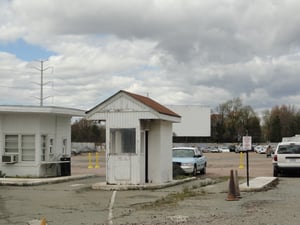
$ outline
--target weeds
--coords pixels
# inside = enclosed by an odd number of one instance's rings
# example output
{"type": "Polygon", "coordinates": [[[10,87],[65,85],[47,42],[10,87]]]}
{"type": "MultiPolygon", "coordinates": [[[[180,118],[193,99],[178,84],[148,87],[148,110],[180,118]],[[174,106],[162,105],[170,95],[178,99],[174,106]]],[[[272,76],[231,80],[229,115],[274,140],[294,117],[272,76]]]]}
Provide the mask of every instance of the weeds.
{"type": "Polygon", "coordinates": [[[174,193],[171,193],[153,202],[145,203],[138,205],[138,208],[147,209],[160,207],[171,206],[176,206],[179,201],[183,201],[186,198],[202,195],[206,194],[207,193],[203,190],[199,191],[194,190],[198,187],[195,185],[194,185],[190,188],[187,186],[183,186],[182,191],[174,193]]]}

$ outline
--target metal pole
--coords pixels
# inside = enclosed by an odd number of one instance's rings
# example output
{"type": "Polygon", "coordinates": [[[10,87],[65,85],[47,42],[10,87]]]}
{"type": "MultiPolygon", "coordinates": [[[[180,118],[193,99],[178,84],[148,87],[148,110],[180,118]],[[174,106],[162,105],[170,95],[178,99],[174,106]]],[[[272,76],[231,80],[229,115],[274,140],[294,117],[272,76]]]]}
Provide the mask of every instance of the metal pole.
{"type": "Polygon", "coordinates": [[[40,91],[40,106],[43,106],[43,61],[41,61],[41,76],[40,91]]]}
{"type": "Polygon", "coordinates": [[[246,164],[247,170],[246,168],[247,172],[247,187],[249,187],[249,157],[248,152],[250,151],[246,151],[246,164]]]}

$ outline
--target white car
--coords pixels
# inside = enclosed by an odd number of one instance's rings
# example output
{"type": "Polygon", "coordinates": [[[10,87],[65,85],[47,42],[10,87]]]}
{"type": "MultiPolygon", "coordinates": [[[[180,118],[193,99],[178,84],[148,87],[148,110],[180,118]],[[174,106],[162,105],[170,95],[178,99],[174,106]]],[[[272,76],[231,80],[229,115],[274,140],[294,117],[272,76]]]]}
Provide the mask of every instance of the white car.
{"type": "Polygon", "coordinates": [[[255,152],[261,154],[265,154],[266,152],[267,146],[263,146],[259,145],[257,146],[255,146],[254,149],[255,152]]]}
{"type": "Polygon", "coordinates": [[[221,152],[217,146],[216,147],[212,147],[209,152],[214,153],[220,153],[221,152]]]}
{"type": "Polygon", "coordinates": [[[224,146],[219,146],[221,147],[218,147],[219,152],[230,152],[230,149],[228,147],[224,146]]]}
{"type": "Polygon", "coordinates": [[[199,171],[202,175],[206,173],[207,159],[202,153],[202,152],[199,148],[195,147],[175,147],[172,149],[173,153],[173,169],[179,167],[184,173],[189,174],[196,176],[199,171]]]}
{"type": "Polygon", "coordinates": [[[280,174],[291,171],[300,171],[300,142],[282,142],[277,145],[273,158],[273,176],[276,177],[280,174]]]}

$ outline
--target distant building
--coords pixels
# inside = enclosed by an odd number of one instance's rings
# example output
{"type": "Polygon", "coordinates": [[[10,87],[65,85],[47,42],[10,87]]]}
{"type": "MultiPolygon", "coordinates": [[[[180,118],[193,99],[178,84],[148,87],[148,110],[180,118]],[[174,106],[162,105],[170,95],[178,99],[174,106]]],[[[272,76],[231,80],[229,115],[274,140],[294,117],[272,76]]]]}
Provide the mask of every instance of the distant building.
{"type": "Polygon", "coordinates": [[[66,175],[70,175],[71,139],[71,120],[72,116],[84,117],[84,111],[82,110],[58,107],[15,106],[0,106],[0,168],[1,173],[7,176],[30,177],[46,177],[66,175]]]}
{"type": "Polygon", "coordinates": [[[181,123],[175,123],[173,126],[173,133],[178,141],[195,140],[202,138],[207,138],[211,136],[211,108],[197,105],[167,105],[167,107],[181,115],[181,123]]]}
{"type": "Polygon", "coordinates": [[[300,135],[298,134],[294,135],[296,136],[288,137],[284,137],[282,138],[282,142],[300,142],[300,135]]]}

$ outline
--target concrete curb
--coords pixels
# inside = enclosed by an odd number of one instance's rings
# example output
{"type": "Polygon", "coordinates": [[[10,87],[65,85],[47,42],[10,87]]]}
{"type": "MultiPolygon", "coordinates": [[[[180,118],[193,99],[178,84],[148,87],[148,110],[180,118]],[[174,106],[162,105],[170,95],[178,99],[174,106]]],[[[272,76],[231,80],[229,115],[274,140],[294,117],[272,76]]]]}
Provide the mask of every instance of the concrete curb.
{"type": "MultiPolygon", "coordinates": [[[[120,191],[133,190],[149,190],[160,189],[173,186],[178,185],[198,179],[195,177],[190,177],[192,178],[188,178],[179,180],[174,180],[170,182],[162,184],[154,184],[134,185],[127,185],[119,184],[121,185],[115,184],[106,184],[106,182],[104,182],[96,183],[92,185],[92,189],[97,190],[102,190],[111,191],[116,190],[120,191]]],[[[215,183],[215,181],[209,178],[205,178],[207,179],[200,180],[200,181],[203,187],[204,186],[209,185],[215,183]]]]}
{"type": "Polygon", "coordinates": [[[97,176],[93,174],[87,174],[85,175],[80,175],[68,176],[49,178],[0,178],[0,186],[32,186],[41,185],[45,184],[58,183],[75,180],[88,178],[95,177],[97,176]]]}
{"type": "Polygon", "coordinates": [[[250,179],[249,182],[249,186],[247,186],[247,183],[244,183],[239,186],[240,187],[240,191],[245,192],[250,192],[261,191],[266,190],[266,189],[275,185],[278,183],[278,178],[276,177],[255,177],[257,178],[250,179]]]}
{"type": "MultiPolygon", "coordinates": [[[[84,175],[79,175],[59,177],[49,178],[0,178],[0,186],[34,186],[47,184],[60,183],[69,181],[90,178],[97,176],[94,174],[86,174],[84,175]]],[[[92,184],[91,188],[95,190],[103,190],[108,191],[117,190],[121,191],[132,190],[149,190],[160,189],[182,184],[199,179],[196,177],[189,177],[189,178],[178,180],[172,180],[171,182],[160,184],[155,184],[133,185],[127,185],[119,184],[121,185],[109,184],[102,182],[92,184]]],[[[249,188],[246,182],[239,185],[240,191],[243,192],[249,192],[262,191],[275,185],[279,182],[277,177],[257,177],[249,180],[249,188]]],[[[210,185],[216,183],[216,181],[210,178],[206,178],[200,181],[201,185],[204,186],[210,185]]]]}

